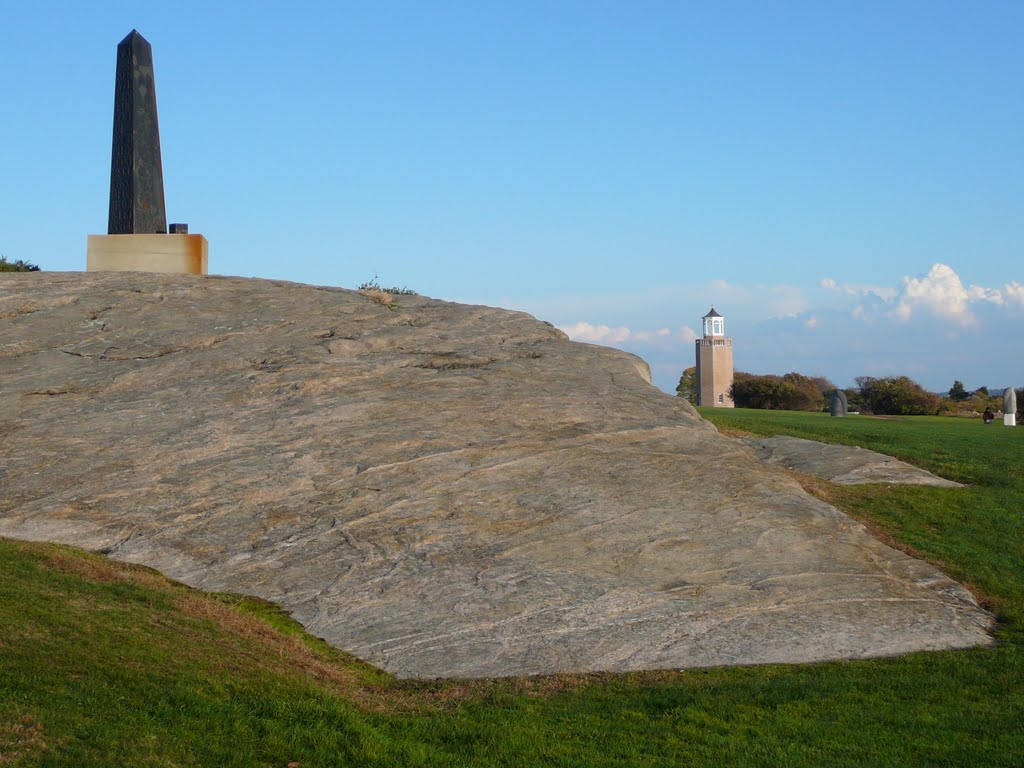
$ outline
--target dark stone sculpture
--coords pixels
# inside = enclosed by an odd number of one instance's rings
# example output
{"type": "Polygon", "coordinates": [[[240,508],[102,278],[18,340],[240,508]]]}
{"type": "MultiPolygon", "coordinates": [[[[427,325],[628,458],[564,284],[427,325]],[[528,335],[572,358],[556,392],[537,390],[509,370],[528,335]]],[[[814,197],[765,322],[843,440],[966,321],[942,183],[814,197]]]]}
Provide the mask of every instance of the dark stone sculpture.
{"type": "Polygon", "coordinates": [[[167,230],[153,63],[151,45],[134,29],[117,47],[117,55],[108,229],[108,234],[165,234],[167,230]]]}
{"type": "Polygon", "coordinates": [[[833,417],[843,417],[847,416],[848,408],[846,393],[842,389],[837,389],[832,392],[830,403],[830,415],[833,417]]]}

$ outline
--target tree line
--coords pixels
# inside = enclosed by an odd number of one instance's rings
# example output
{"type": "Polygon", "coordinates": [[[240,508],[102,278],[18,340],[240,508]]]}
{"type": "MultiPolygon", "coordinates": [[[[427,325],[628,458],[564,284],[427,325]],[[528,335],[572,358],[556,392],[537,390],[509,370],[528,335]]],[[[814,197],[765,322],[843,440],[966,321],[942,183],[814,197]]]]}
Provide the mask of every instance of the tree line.
{"type": "MultiPolygon", "coordinates": [[[[855,379],[856,387],[845,389],[849,410],[881,415],[974,415],[989,407],[995,412],[1002,408],[1002,394],[991,396],[985,386],[969,393],[958,379],[945,395],[929,392],[908,376],[875,377],[862,376],[855,379]]],[[[828,411],[832,393],[838,389],[827,377],[803,375],[794,371],[783,375],[761,375],[736,371],[730,393],[736,407],[778,410],[828,411]]],[[[695,404],[697,399],[696,368],[691,367],[682,372],[676,394],[695,404]]],[[[1024,388],[1016,389],[1018,412],[1024,410],[1024,388]]]]}

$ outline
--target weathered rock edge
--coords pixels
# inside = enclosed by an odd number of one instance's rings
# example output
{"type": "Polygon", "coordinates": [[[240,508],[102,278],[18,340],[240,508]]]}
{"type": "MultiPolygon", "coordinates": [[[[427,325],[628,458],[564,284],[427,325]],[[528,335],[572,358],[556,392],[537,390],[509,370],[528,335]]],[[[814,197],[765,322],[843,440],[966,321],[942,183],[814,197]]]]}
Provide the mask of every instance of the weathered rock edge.
{"type": "Polygon", "coordinates": [[[951,488],[963,488],[962,484],[935,475],[925,470],[884,454],[858,447],[832,444],[788,436],[748,437],[741,438],[763,461],[842,485],[878,483],[922,485],[951,488]]]}
{"type": "Polygon", "coordinates": [[[781,471],[763,465],[741,442],[721,436],[683,401],[649,387],[641,360],[619,351],[569,342],[561,332],[522,313],[401,296],[391,308],[352,291],[250,279],[113,273],[36,274],[0,278],[0,535],[73,544],[153,567],[198,588],[255,594],[283,605],[314,634],[402,677],[483,676],[824,660],[986,644],[991,620],[966,590],[930,566],[878,543],[857,523],[805,493],[781,471]]]}

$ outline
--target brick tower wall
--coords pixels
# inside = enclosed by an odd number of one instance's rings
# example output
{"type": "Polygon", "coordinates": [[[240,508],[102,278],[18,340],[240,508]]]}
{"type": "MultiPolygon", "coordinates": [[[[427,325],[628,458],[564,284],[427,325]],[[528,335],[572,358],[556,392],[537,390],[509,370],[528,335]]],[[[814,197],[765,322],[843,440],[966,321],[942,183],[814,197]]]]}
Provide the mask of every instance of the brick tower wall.
{"type": "Polygon", "coordinates": [[[698,404],[717,407],[735,407],[728,392],[733,382],[733,342],[731,338],[718,337],[696,339],[696,376],[698,392],[698,404]]]}

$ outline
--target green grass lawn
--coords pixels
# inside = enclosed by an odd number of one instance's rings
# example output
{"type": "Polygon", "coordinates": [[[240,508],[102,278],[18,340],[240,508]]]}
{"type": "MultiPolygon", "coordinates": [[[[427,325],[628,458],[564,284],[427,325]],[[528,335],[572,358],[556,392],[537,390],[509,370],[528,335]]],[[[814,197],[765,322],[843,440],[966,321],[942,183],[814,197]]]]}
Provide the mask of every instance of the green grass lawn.
{"type": "Polygon", "coordinates": [[[62,547],[0,540],[0,766],[57,766],[657,766],[1024,766],[1024,430],[981,425],[979,421],[918,417],[896,420],[797,413],[706,409],[702,413],[722,428],[811,438],[876,448],[970,485],[965,489],[814,484],[815,492],[968,584],[1000,618],[995,647],[967,651],[917,654],[894,659],[650,674],[574,676],[472,682],[408,683],[395,680],[308,636],[271,606],[258,601],[198,593],[154,573],[62,547]]]}

